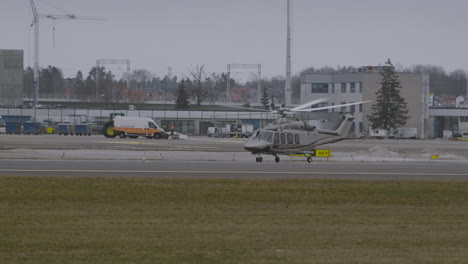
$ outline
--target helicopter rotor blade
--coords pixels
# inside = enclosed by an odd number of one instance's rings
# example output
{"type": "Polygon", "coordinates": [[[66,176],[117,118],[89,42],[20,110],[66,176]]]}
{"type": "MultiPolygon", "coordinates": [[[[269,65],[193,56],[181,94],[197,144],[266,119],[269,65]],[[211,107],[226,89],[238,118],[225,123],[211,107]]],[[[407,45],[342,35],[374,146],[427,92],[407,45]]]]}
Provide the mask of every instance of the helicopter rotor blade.
{"type": "Polygon", "coordinates": [[[223,107],[234,109],[243,110],[247,110],[251,112],[273,112],[274,110],[259,109],[255,108],[242,107],[230,106],[225,106],[223,107]]]}
{"type": "Polygon", "coordinates": [[[327,109],[331,109],[336,108],[348,106],[362,104],[371,102],[373,102],[369,100],[367,101],[363,101],[354,103],[350,103],[337,105],[321,107],[317,108],[303,109],[295,110],[295,112],[307,112],[318,111],[327,109]]]}
{"type": "Polygon", "coordinates": [[[293,108],[289,109],[289,111],[295,111],[302,110],[302,109],[310,107],[310,106],[325,102],[329,101],[329,98],[319,98],[321,99],[314,100],[297,106],[293,108]]]}

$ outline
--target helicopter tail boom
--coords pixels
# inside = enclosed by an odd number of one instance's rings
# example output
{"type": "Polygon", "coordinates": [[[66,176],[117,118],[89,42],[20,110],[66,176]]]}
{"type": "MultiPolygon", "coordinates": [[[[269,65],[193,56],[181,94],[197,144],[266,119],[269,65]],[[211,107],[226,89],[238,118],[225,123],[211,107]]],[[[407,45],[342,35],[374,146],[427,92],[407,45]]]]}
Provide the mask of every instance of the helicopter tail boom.
{"type": "Polygon", "coordinates": [[[347,136],[352,125],[353,121],[355,118],[354,116],[346,114],[346,115],[343,116],[343,121],[336,131],[338,135],[342,137],[346,137],[347,136]]]}

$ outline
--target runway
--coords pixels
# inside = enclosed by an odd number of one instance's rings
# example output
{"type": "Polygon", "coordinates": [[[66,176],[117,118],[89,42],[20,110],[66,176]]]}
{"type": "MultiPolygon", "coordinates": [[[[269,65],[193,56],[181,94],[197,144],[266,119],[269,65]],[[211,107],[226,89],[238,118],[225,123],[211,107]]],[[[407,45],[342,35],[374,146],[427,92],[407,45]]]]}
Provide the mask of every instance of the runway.
{"type": "MultiPolygon", "coordinates": [[[[83,149],[90,150],[94,149],[103,150],[150,151],[200,151],[223,152],[240,152],[244,151],[242,146],[246,139],[224,138],[211,138],[203,136],[191,136],[185,140],[160,140],[141,138],[134,139],[126,138],[106,138],[102,135],[84,136],[33,135],[2,135],[0,137],[0,150],[15,149],[41,149],[72,150],[83,149]]],[[[360,139],[356,140],[347,140],[324,146],[334,152],[353,152],[366,150],[377,145],[387,148],[397,149],[402,153],[416,153],[425,150],[433,150],[439,152],[447,152],[453,154],[468,156],[468,142],[441,140],[379,140],[360,139]]]]}
{"type": "Polygon", "coordinates": [[[0,160],[0,176],[41,176],[64,177],[138,177],[161,178],[188,178],[251,179],[335,179],[358,180],[421,180],[468,181],[468,164],[464,163],[449,164],[445,163],[417,162],[387,162],[383,163],[377,162],[367,163],[357,162],[327,162],[309,163],[299,162],[277,163],[271,162],[257,163],[250,161],[225,161],[219,162],[207,161],[185,162],[171,161],[149,161],[131,160],[127,161],[117,160],[0,160]]]}
{"type": "Polygon", "coordinates": [[[264,163],[256,163],[254,156],[243,150],[244,139],[229,139],[201,137],[190,137],[185,140],[158,140],[142,138],[134,139],[106,138],[102,136],[87,137],[48,135],[35,136],[31,135],[0,135],[0,176],[115,177],[200,178],[279,179],[306,178],[368,180],[468,180],[468,142],[455,142],[444,140],[349,140],[325,146],[333,152],[330,159],[316,159],[310,164],[303,158],[292,158],[281,156],[281,163],[274,163],[272,156],[264,156],[264,163]],[[430,160],[431,155],[437,155],[438,159],[430,160]]]}

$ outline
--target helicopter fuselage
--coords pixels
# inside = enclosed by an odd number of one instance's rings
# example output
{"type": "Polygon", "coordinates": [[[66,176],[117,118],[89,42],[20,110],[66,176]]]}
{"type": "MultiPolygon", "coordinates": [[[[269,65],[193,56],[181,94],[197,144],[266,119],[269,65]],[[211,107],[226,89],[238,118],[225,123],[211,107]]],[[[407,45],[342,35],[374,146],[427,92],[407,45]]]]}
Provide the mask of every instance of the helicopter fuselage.
{"type": "Polygon", "coordinates": [[[332,130],[318,129],[314,127],[307,126],[303,121],[297,120],[293,120],[289,122],[284,121],[279,123],[269,125],[263,129],[256,130],[250,139],[244,145],[244,149],[251,152],[253,154],[268,154],[277,156],[278,155],[302,154],[306,155],[314,150],[318,146],[332,143],[340,141],[346,138],[354,118],[352,115],[347,115],[342,118],[344,119],[340,126],[337,130],[332,130]]]}

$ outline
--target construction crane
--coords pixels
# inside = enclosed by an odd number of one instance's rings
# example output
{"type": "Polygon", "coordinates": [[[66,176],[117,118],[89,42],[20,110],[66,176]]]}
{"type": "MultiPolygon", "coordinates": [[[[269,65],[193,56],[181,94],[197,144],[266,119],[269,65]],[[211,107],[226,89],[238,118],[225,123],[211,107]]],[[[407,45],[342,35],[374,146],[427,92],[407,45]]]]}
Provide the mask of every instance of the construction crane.
{"type": "MultiPolygon", "coordinates": [[[[30,3],[33,15],[33,20],[31,26],[34,26],[34,55],[33,86],[34,90],[33,101],[33,106],[36,107],[38,103],[39,93],[39,24],[40,18],[50,19],[54,20],[61,19],[69,19],[92,20],[104,20],[106,19],[96,17],[84,16],[77,16],[73,14],[60,15],[42,14],[38,14],[36,7],[33,0],[30,0],[30,3]]],[[[55,26],[54,28],[54,40],[55,38],[55,26]]]]}

